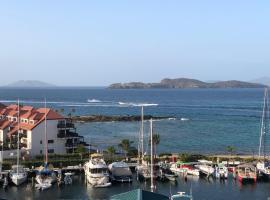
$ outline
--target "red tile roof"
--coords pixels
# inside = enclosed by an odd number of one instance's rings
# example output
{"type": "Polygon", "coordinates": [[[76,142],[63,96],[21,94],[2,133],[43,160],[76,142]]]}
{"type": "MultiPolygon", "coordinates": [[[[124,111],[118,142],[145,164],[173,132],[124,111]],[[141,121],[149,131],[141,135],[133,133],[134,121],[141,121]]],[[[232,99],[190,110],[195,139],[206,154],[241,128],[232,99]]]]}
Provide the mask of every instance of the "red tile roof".
{"type": "MultiPolygon", "coordinates": [[[[20,106],[20,119],[28,119],[28,123],[30,120],[34,120],[34,124],[20,122],[20,128],[26,130],[31,130],[33,129],[39,124],[45,120],[45,114],[47,120],[59,120],[64,119],[66,118],[53,110],[49,108],[40,108],[36,109],[30,106],[20,106]]],[[[5,117],[9,116],[13,117],[17,117],[18,113],[17,108],[18,110],[18,106],[14,104],[12,104],[4,108],[0,108],[0,115],[4,115],[5,117]]],[[[6,118],[1,120],[0,121],[0,129],[3,129],[9,126],[16,124],[15,126],[17,126],[16,122],[7,121],[9,120],[6,118]]]]}

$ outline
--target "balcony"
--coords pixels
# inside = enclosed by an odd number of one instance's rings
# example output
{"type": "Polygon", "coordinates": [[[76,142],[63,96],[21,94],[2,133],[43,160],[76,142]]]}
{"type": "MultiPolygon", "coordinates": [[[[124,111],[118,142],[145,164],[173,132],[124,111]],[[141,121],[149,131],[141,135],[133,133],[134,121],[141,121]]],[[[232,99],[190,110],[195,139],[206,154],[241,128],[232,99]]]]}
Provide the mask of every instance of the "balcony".
{"type": "Polygon", "coordinates": [[[79,138],[80,137],[78,133],[69,131],[68,130],[66,131],[62,131],[62,130],[58,132],[57,137],[60,138],[79,138]]]}
{"type": "Polygon", "coordinates": [[[63,128],[61,129],[71,128],[75,128],[74,124],[71,122],[66,122],[62,121],[57,124],[57,128],[63,128]]]}

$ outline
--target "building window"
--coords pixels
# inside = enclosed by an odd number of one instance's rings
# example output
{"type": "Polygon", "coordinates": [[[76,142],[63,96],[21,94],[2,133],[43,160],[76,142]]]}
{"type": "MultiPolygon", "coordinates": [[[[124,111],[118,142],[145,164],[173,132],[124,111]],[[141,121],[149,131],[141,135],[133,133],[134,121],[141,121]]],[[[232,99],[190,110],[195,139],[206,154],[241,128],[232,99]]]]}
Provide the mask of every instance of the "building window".
{"type": "Polygon", "coordinates": [[[30,120],[29,122],[30,124],[34,124],[34,120],[30,120]]]}
{"type": "Polygon", "coordinates": [[[42,140],[40,140],[40,144],[42,144],[42,140]]]}
{"type": "Polygon", "coordinates": [[[40,154],[42,154],[42,150],[40,150],[40,154]]]}
{"type": "Polygon", "coordinates": [[[48,149],[48,153],[54,153],[54,149],[48,149]]]}
{"type": "Polygon", "coordinates": [[[54,143],[54,140],[48,140],[48,144],[53,143],[54,143]]]}

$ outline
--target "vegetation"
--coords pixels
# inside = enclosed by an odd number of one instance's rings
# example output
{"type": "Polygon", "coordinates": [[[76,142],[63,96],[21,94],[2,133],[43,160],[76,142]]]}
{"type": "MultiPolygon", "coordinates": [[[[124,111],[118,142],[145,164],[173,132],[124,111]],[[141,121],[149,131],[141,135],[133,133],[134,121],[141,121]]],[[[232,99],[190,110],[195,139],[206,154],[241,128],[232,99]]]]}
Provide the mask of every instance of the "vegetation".
{"type": "Polygon", "coordinates": [[[107,152],[109,153],[111,159],[113,159],[113,157],[116,152],[116,150],[114,146],[110,146],[107,148],[107,152]]]}
{"type": "Polygon", "coordinates": [[[200,159],[207,159],[207,157],[203,155],[197,154],[190,154],[186,153],[183,153],[179,154],[178,158],[183,162],[196,162],[200,159]]]}
{"type": "Polygon", "coordinates": [[[233,146],[227,146],[226,149],[227,151],[230,155],[231,157],[232,155],[235,151],[237,149],[233,146]]]}
{"type": "Polygon", "coordinates": [[[87,150],[84,145],[80,144],[80,146],[79,144],[75,151],[77,153],[81,156],[81,161],[83,158],[83,153],[84,155],[87,151],[87,150]]]}
{"type": "Polygon", "coordinates": [[[125,153],[125,155],[126,157],[131,147],[131,144],[135,143],[134,142],[127,139],[123,139],[119,145],[118,145],[125,153]]]}

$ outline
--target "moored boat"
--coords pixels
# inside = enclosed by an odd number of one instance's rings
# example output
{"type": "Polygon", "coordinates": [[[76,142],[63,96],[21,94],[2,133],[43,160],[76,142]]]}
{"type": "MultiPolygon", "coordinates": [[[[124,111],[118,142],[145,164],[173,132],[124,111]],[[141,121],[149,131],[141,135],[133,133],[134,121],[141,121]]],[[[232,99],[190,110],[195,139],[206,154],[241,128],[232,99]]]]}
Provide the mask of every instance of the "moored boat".
{"type": "Polygon", "coordinates": [[[215,167],[215,172],[214,174],[216,178],[223,179],[227,179],[228,177],[228,169],[224,164],[220,163],[215,167]]]}
{"type": "Polygon", "coordinates": [[[109,165],[108,168],[110,172],[110,176],[112,181],[121,182],[132,182],[132,173],[128,165],[124,162],[114,162],[109,165]]]}
{"type": "Polygon", "coordinates": [[[195,166],[196,168],[200,170],[200,174],[203,175],[210,176],[214,174],[215,170],[213,166],[213,162],[212,161],[202,160],[198,160],[199,163],[196,165],[195,166]]]}
{"type": "Polygon", "coordinates": [[[24,166],[18,165],[13,165],[11,170],[10,173],[10,178],[13,183],[17,186],[22,184],[23,183],[27,180],[27,173],[23,167],[24,166]]]}
{"type": "Polygon", "coordinates": [[[96,154],[92,154],[91,157],[89,161],[85,163],[84,168],[85,175],[86,179],[87,182],[91,184],[92,187],[107,187],[111,186],[111,182],[109,181],[109,177],[108,168],[103,158],[103,156],[104,155],[95,153],[96,154]]]}
{"type": "Polygon", "coordinates": [[[236,171],[236,175],[238,180],[243,183],[246,182],[255,182],[257,181],[256,168],[253,164],[243,164],[238,166],[237,165],[236,171]]]}

